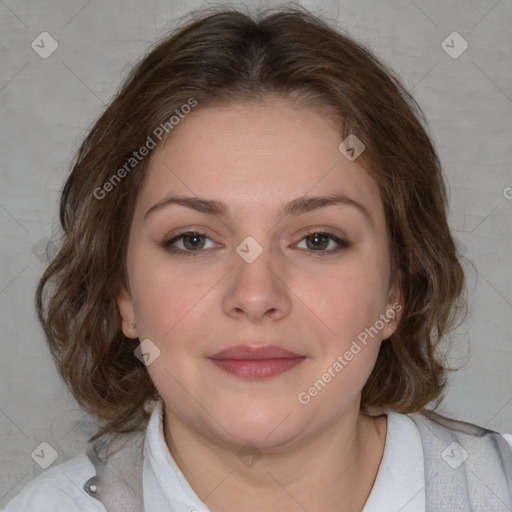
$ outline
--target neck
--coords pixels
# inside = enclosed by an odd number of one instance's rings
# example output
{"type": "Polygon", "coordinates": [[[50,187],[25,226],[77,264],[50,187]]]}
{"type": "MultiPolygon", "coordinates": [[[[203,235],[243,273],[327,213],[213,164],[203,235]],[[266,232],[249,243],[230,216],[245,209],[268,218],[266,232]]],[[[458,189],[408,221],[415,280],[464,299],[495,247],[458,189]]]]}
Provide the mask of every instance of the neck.
{"type": "Polygon", "coordinates": [[[254,512],[263,510],[284,511],[325,510],[351,512],[361,512],[373,486],[383,454],[387,426],[386,415],[374,418],[358,413],[344,416],[331,424],[320,433],[316,432],[307,439],[303,439],[286,449],[260,451],[255,448],[230,447],[190,429],[166,410],[164,430],[168,447],[179,468],[200,499],[214,512],[254,512]]]}

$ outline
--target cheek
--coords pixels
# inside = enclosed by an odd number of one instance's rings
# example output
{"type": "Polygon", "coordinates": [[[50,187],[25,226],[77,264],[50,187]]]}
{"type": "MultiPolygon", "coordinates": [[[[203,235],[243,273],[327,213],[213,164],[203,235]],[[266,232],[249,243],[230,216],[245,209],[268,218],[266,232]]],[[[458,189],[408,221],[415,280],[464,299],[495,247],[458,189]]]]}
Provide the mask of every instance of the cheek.
{"type": "Polygon", "coordinates": [[[327,278],[317,280],[317,285],[304,290],[314,305],[317,316],[328,329],[323,329],[328,335],[317,338],[317,358],[312,364],[312,370],[305,381],[298,397],[300,403],[313,403],[315,414],[321,414],[326,410],[337,411],[341,403],[351,403],[361,391],[373,369],[378,355],[382,337],[382,326],[378,324],[380,316],[385,310],[387,291],[387,275],[374,260],[373,266],[367,263],[350,265],[327,278]]]}
{"type": "Polygon", "coordinates": [[[374,260],[354,257],[352,261],[339,267],[334,271],[327,269],[325,273],[304,279],[301,288],[301,296],[306,297],[304,304],[315,313],[318,318],[322,320],[329,332],[339,340],[344,342],[357,336],[362,330],[373,325],[385,308],[387,295],[387,270],[374,260]]]}
{"type": "Polygon", "coordinates": [[[163,342],[175,330],[191,321],[200,309],[201,303],[209,301],[209,291],[213,289],[219,278],[218,273],[213,273],[197,264],[183,265],[172,264],[169,257],[163,252],[159,254],[154,252],[146,255],[142,252],[133,259],[132,291],[136,308],[136,316],[143,335],[163,342]]]}

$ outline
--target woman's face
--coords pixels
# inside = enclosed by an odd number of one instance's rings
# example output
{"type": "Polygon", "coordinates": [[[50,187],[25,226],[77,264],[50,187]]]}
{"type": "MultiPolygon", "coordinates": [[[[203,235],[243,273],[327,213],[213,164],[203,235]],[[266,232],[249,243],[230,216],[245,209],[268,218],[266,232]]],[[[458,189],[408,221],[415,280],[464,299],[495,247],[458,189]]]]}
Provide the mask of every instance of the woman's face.
{"type": "Polygon", "coordinates": [[[147,176],[137,200],[131,227],[127,259],[129,290],[118,296],[124,334],[142,340],[150,375],[165,402],[167,416],[219,442],[240,445],[250,442],[261,447],[286,446],[342,419],[347,411],[359,411],[360,393],[374,366],[381,341],[390,336],[397,323],[391,319],[398,310],[389,289],[390,261],[384,210],[377,186],[356,160],[350,161],[338,148],[341,142],[338,130],[323,115],[285,100],[270,100],[196,109],[174,129],[168,142],[152,154],[147,176]],[[246,349],[218,355],[223,350],[242,345],[246,349]],[[266,353],[253,349],[275,346],[266,353]]]}

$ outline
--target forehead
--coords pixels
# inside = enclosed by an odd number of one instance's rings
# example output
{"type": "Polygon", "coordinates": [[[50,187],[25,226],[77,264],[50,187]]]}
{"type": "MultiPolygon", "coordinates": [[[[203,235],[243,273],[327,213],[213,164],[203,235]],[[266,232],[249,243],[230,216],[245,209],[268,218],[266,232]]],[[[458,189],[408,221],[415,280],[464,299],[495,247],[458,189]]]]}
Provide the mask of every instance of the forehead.
{"type": "Polygon", "coordinates": [[[234,212],[251,209],[262,214],[300,196],[309,195],[345,194],[368,205],[378,217],[382,208],[377,185],[358,160],[350,161],[338,149],[341,140],[341,127],[318,110],[289,100],[269,98],[263,101],[251,101],[198,108],[183,119],[165,143],[155,151],[150,160],[145,181],[139,195],[139,208],[146,210],[168,193],[222,200],[234,212]]]}

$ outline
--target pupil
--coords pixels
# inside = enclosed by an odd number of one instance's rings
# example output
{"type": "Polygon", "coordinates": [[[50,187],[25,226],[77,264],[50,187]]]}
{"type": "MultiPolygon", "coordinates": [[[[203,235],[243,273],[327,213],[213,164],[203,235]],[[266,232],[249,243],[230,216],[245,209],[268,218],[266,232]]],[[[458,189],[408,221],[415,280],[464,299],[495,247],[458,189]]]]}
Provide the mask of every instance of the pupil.
{"type": "Polygon", "coordinates": [[[185,236],[184,241],[185,245],[187,248],[195,250],[202,247],[202,244],[200,244],[201,236],[203,235],[195,234],[191,234],[193,235],[189,235],[185,236]]]}
{"type": "Polygon", "coordinates": [[[313,248],[325,248],[326,246],[325,242],[328,241],[326,235],[316,234],[311,236],[309,240],[312,242],[313,248]]]}

